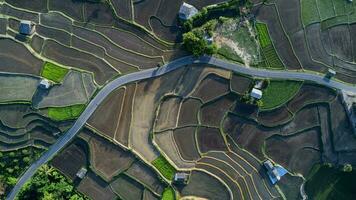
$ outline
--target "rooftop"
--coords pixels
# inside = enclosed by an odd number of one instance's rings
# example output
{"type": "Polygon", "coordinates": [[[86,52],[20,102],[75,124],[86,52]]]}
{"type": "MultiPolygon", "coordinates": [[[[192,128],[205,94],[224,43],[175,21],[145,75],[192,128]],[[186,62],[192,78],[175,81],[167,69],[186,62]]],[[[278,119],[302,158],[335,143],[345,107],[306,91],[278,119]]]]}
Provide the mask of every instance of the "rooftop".
{"type": "Polygon", "coordinates": [[[183,3],[180,8],[179,13],[179,18],[184,19],[182,20],[187,20],[194,16],[194,15],[198,13],[198,10],[193,6],[187,3],[183,2],[183,3]]]}
{"type": "Polygon", "coordinates": [[[25,35],[31,35],[34,31],[34,24],[30,21],[26,20],[22,20],[20,23],[19,29],[19,33],[25,35]]]}
{"type": "Polygon", "coordinates": [[[254,88],[253,88],[250,95],[252,95],[250,96],[256,99],[261,99],[262,97],[262,91],[258,89],[254,88]]]}
{"type": "Polygon", "coordinates": [[[83,167],[77,172],[76,176],[82,179],[83,177],[84,179],[85,174],[86,176],[87,170],[87,169],[83,167]]]}
{"type": "Polygon", "coordinates": [[[46,79],[42,79],[39,84],[40,87],[44,89],[48,89],[51,85],[50,81],[49,81],[46,79]]]}
{"type": "Polygon", "coordinates": [[[274,184],[278,182],[281,178],[283,176],[287,173],[287,170],[282,167],[278,165],[277,166],[273,165],[273,163],[269,160],[268,160],[263,163],[267,171],[267,174],[272,184],[274,184]]]}

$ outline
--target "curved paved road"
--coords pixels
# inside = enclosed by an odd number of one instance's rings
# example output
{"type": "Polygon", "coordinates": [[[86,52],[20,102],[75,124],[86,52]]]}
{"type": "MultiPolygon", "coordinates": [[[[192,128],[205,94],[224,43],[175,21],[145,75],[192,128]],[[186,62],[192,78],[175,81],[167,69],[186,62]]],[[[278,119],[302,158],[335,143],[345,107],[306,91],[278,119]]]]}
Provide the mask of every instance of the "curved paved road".
{"type": "Polygon", "coordinates": [[[254,76],[270,78],[295,79],[306,80],[312,81],[323,85],[356,93],[356,87],[350,86],[337,81],[325,79],[323,76],[301,72],[279,71],[272,71],[253,68],[247,68],[241,65],[232,63],[207,56],[200,57],[199,60],[189,56],[178,59],[162,67],[144,70],[119,77],[114,80],[103,87],[95,97],[88,105],[87,107],[74,124],[67,132],[58,139],[56,143],[51,146],[38,160],[34,162],[20,178],[19,180],[7,197],[8,200],[13,200],[22,187],[35,173],[40,166],[46,163],[63,148],[67,143],[71,141],[82,128],[101,102],[114,90],[119,87],[128,83],[150,78],[161,76],[178,68],[194,63],[202,63],[214,65],[217,67],[237,72],[254,76]]]}

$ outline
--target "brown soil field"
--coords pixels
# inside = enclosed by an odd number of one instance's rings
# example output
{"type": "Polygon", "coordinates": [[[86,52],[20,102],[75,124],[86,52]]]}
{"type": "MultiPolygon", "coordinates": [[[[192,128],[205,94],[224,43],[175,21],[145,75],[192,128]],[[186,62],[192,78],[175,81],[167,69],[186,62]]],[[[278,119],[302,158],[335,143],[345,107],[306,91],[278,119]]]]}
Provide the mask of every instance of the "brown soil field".
{"type": "Polygon", "coordinates": [[[10,47],[8,48],[0,48],[0,61],[1,59],[0,67],[0,71],[3,71],[17,73],[24,73],[28,74],[39,75],[41,70],[42,64],[43,62],[34,56],[22,45],[10,39],[0,39],[0,46],[5,47],[10,47]]]}
{"type": "Polygon", "coordinates": [[[31,47],[36,53],[40,54],[42,50],[43,42],[44,44],[44,39],[41,37],[37,35],[34,35],[31,40],[31,44],[30,42],[31,47]]]}
{"type": "Polygon", "coordinates": [[[46,26],[37,25],[35,31],[36,29],[36,33],[45,38],[50,38],[64,45],[69,46],[71,45],[71,35],[64,31],[59,30],[51,28],[45,27],[46,26]]]}
{"type": "Polygon", "coordinates": [[[319,124],[318,111],[316,106],[312,105],[311,105],[303,108],[296,113],[292,121],[281,128],[281,133],[283,134],[287,134],[314,126],[318,125],[319,124]]]}
{"type": "Polygon", "coordinates": [[[8,0],[4,1],[6,2],[14,6],[14,7],[21,8],[28,10],[34,11],[37,12],[47,12],[47,1],[49,0],[34,0],[30,2],[28,1],[21,2],[16,0],[8,0]]]}
{"type": "Polygon", "coordinates": [[[129,141],[130,126],[131,124],[133,99],[135,94],[136,88],[136,83],[126,86],[126,87],[124,103],[123,102],[122,110],[119,121],[115,136],[115,140],[128,147],[129,141]]]}
{"type": "Polygon", "coordinates": [[[274,6],[273,4],[268,6],[266,5],[263,6],[258,9],[257,19],[267,24],[269,33],[275,47],[276,51],[280,57],[284,64],[287,69],[301,69],[301,66],[295,55],[292,50],[292,47],[288,39],[283,30],[283,28],[279,20],[279,18],[275,5],[274,6]]]}
{"type": "Polygon", "coordinates": [[[258,107],[256,105],[246,104],[242,102],[238,102],[238,100],[235,105],[231,110],[234,113],[240,116],[243,116],[250,119],[256,119],[257,117],[258,111],[258,107]]]}
{"type": "Polygon", "coordinates": [[[198,124],[198,112],[202,104],[198,99],[188,98],[182,102],[182,106],[181,106],[179,115],[178,126],[194,125],[198,124]]]}
{"type": "Polygon", "coordinates": [[[204,78],[200,83],[198,87],[197,87],[192,95],[193,96],[201,99],[203,102],[207,102],[212,100],[213,99],[223,95],[229,92],[229,82],[228,80],[214,74],[210,74],[204,78]]]}
{"type": "Polygon", "coordinates": [[[233,181],[220,169],[213,166],[201,163],[198,163],[196,166],[197,169],[202,169],[211,173],[218,177],[219,179],[225,183],[232,193],[232,197],[226,199],[243,199],[241,190],[236,183],[236,182],[233,181]]]}
{"type": "Polygon", "coordinates": [[[39,15],[36,13],[24,11],[16,8],[14,8],[8,5],[4,4],[3,4],[1,5],[0,6],[0,13],[6,15],[12,16],[18,19],[33,21],[33,22],[38,23],[39,21],[39,15]]]}
{"type": "Polygon", "coordinates": [[[200,157],[197,146],[196,147],[195,133],[196,127],[186,127],[182,128],[174,129],[173,133],[174,139],[178,147],[179,151],[184,160],[193,161],[199,159],[200,157]]]}
{"type": "Polygon", "coordinates": [[[6,29],[8,24],[8,20],[3,18],[0,18],[0,34],[6,34],[6,29]]]}
{"type": "Polygon", "coordinates": [[[115,22],[114,15],[112,10],[109,4],[105,3],[92,3],[88,2],[88,3],[83,4],[84,21],[87,22],[96,24],[105,25],[109,26],[114,24],[115,22]]]}
{"type": "Polygon", "coordinates": [[[96,26],[95,29],[109,38],[114,42],[119,45],[123,47],[134,51],[143,54],[150,56],[158,56],[162,54],[164,52],[157,47],[156,47],[139,37],[126,30],[123,31],[121,30],[110,28],[98,26],[96,26]]]}
{"type": "Polygon", "coordinates": [[[299,110],[306,105],[311,103],[318,102],[328,102],[335,98],[336,94],[334,90],[325,87],[309,84],[305,84],[305,82],[293,99],[287,105],[291,112],[295,113],[295,112],[299,110]]]}
{"type": "Polygon", "coordinates": [[[159,7],[155,16],[161,20],[164,25],[169,26],[176,26],[177,24],[178,14],[180,7],[181,6],[183,2],[180,0],[175,1],[165,0],[161,0],[160,3],[159,7]]]}
{"type": "MultiPolygon", "coordinates": [[[[355,37],[351,37],[352,51],[354,52],[353,55],[353,60],[355,63],[356,59],[356,39],[355,37]]],[[[352,35],[356,35],[356,24],[351,24],[353,25],[349,25],[350,33],[352,35]]]]}
{"type": "Polygon", "coordinates": [[[71,0],[53,1],[49,0],[48,5],[49,10],[53,10],[62,12],[67,15],[74,19],[79,21],[83,21],[83,4],[75,2],[71,0]]]}
{"type": "Polygon", "coordinates": [[[230,94],[223,96],[218,99],[203,105],[201,108],[200,113],[201,124],[207,126],[211,127],[211,126],[215,127],[219,127],[221,122],[221,121],[226,113],[233,104],[237,98],[237,96],[231,93],[230,94]]]}
{"type": "Polygon", "coordinates": [[[250,88],[250,87],[253,82],[254,81],[250,78],[234,73],[233,72],[232,77],[230,82],[230,86],[231,90],[237,93],[242,95],[246,93],[250,88]]]}
{"type": "MultiPolygon", "coordinates": [[[[105,54],[105,49],[103,48],[90,43],[74,35],[72,35],[71,39],[72,47],[82,50],[86,52],[94,54],[101,57],[107,57],[106,52],[105,54]]],[[[107,58],[107,60],[110,64],[114,64],[109,60],[107,58]]]]}
{"type": "Polygon", "coordinates": [[[149,21],[150,17],[155,15],[160,4],[160,0],[159,1],[155,0],[144,0],[142,1],[138,1],[133,3],[134,9],[134,15],[135,21],[149,30],[151,30],[151,26],[150,28],[149,21]]]}
{"type": "Polygon", "coordinates": [[[306,29],[306,36],[309,47],[311,57],[315,60],[333,67],[333,60],[331,56],[329,55],[324,46],[325,43],[322,42],[322,39],[320,23],[310,24],[306,29]]]}
{"type": "Polygon", "coordinates": [[[168,41],[174,43],[178,43],[182,42],[182,35],[181,37],[182,32],[180,28],[178,26],[174,25],[168,26],[170,25],[163,24],[163,23],[160,19],[160,18],[155,17],[151,17],[150,22],[150,24],[152,28],[154,33],[160,38],[166,41],[168,41]]]}
{"type": "Polygon", "coordinates": [[[291,0],[287,1],[279,0],[275,2],[278,10],[279,16],[279,17],[284,27],[284,28],[288,35],[292,34],[302,29],[303,28],[301,18],[301,8],[300,1],[298,0],[291,0]]]}
{"type": "Polygon", "coordinates": [[[344,106],[342,103],[341,97],[340,97],[334,101],[330,104],[330,116],[332,116],[330,119],[331,129],[332,133],[333,145],[335,151],[352,151],[356,150],[356,139],[355,135],[352,131],[352,129],[350,121],[348,117],[344,106]]]}
{"type": "Polygon", "coordinates": [[[117,197],[113,192],[108,184],[98,176],[93,173],[94,172],[89,171],[83,180],[82,180],[77,188],[78,190],[79,191],[87,196],[92,199],[111,200],[116,199],[117,197]]]}
{"type": "Polygon", "coordinates": [[[199,127],[197,133],[197,137],[199,148],[202,153],[205,153],[209,151],[226,151],[227,149],[224,139],[219,130],[215,128],[199,127]]]}
{"type": "MultiPolygon", "coordinates": [[[[101,105],[100,105],[89,119],[88,124],[92,126],[96,129],[103,133],[110,138],[114,138],[118,125],[119,120],[121,113],[123,101],[123,100],[125,96],[125,88],[118,88],[108,96],[106,98],[101,105]]],[[[127,113],[122,113],[124,115],[127,113]]]]}
{"type": "Polygon", "coordinates": [[[88,151],[84,145],[78,140],[76,141],[75,141],[62,151],[59,155],[55,156],[51,162],[51,166],[52,165],[72,180],[76,179],[76,174],[82,167],[86,167],[88,162],[86,153],[88,152],[88,151]]]}
{"type": "Polygon", "coordinates": [[[295,172],[298,172],[306,175],[314,164],[317,162],[320,162],[320,154],[318,150],[321,148],[320,139],[320,135],[319,131],[315,129],[310,130],[286,137],[277,135],[271,137],[266,140],[266,154],[278,163],[282,165],[295,172]],[[303,160],[303,162],[299,161],[303,160]]]}
{"type": "Polygon", "coordinates": [[[159,179],[159,175],[156,173],[150,168],[141,162],[137,161],[124,173],[126,174],[137,181],[143,184],[149,189],[157,194],[162,194],[162,193],[166,186],[166,184],[159,179]]]}
{"type": "Polygon", "coordinates": [[[143,195],[142,200],[159,200],[160,198],[154,195],[150,190],[146,189],[145,188],[143,195]]]}
{"type": "Polygon", "coordinates": [[[189,182],[186,186],[179,190],[183,197],[184,196],[191,196],[191,195],[204,198],[211,199],[230,199],[230,197],[229,193],[227,189],[219,180],[212,176],[204,172],[200,171],[194,170],[191,174],[189,182]]]}
{"type": "Polygon", "coordinates": [[[78,51],[74,49],[63,46],[53,41],[49,40],[50,41],[46,41],[43,50],[44,57],[45,56],[65,65],[75,67],[95,73],[95,79],[97,83],[101,85],[103,84],[117,74],[117,72],[104,62],[88,54],[78,51]]]}
{"type": "Polygon", "coordinates": [[[116,175],[125,170],[129,168],[131,164],[135,161],[135,157],[128,151],[126,151],[104,139],[100,137],[93,134],[89,142],[91,155],[91,163],[94,169],[104,176],[104,178],[109,181],[116,175]]]}
{"type": "Polygon", "coordinates": [[[40,19],[41,25],[45,25],[46,26],[64,30],[70,33],[72,33],[72,21],[67,17],[60,13],[56,13],[52,12],[53,13],[43,13],[40,15],[40,19]]]}
{"type": "Polygon", "coordinates": [[[348,25],[338,25],[340,26],[335,26],[329,29],[328,28],[329,34],[330,40],[329,40],[331,44],[332,53],[341,59],[348,61],[353,61],[352,45],[350,41],[351,41],[351,36],[350,34],[348,25]]]}
{"type": "Polygon", "coordinates": [[[260,123],[264,126],[269,127],[274,127],[279,125],[284,124],[291,120],[293,116],[292,115],[288,110],[289,109],[285,106],[282,106],[282,107],[269,111],[259,112],[258,115],[257,119],[259,123],[260,123]]]}
{"type": "Polygon", "coordinates": [[[302,198],[300,194],[300,186],[302,185],[303,181],[303,180],[301,177],[293,176],[286,174],[278,183],[279,188],[281,189],[287,199],[300,199],[302,198]]]}
{"type": "Polygon", "coordinates": [[[117,14],[121,17],[127,20],[131,20],[132,18],[132,13],[131,0],[110,0],[117,14]]]}
{"type": "Polygon", "coordinates": [[[306,42],[305,34],[303,30],[301,30],[297,32],[290,36],[291,41],[293,45],[294,51],[304,69],[318,72],[323,73],[327,72],[327,67],[318,63],[314,62],[311,58],[308,52],[308,46],[306,42]]]}
{"type": "Polygon", "coordinates": [[[160,131],[168,129],[172,129],[176,127],[179,111],[181,100],[181,98],[173,96],[168,96],[164,98],[163,98],[160,105],[157,116],[156,117],[155,127],[155,131],[160,131]]]}
{"type": "Polygon", "coordinates": [[[111,183],[111,186],[116,194],[122,199],[131,200],[135,200],[142,199],[144,188],[141,184],[137,182],[133,179],[125,175],[120,175],[115,181],[111,183]]]}

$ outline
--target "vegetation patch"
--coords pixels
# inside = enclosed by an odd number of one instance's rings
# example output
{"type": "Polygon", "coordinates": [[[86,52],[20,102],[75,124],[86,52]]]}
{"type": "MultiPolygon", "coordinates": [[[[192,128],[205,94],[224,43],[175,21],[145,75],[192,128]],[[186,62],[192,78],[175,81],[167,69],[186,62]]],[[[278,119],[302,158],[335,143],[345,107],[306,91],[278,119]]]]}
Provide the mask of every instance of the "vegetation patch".
{"type": "Polygon", "coordinates": [[[284,104],[292,98],[299,90],[302,84],[303,83],[299,81],[283,80],[272,80],[270,82],[265,90],[263,90],[263,95],[260,101],[262,102],[261,109],[272,109],[280,106],[284,104]]]}
{"type": "Polygon", "coordinates": [[[164,191],[162,196],[162,200],[175,200],[175,194],[174,190],[170,187],[167,187],[164,191]]]}
{"type": "Polygon", "coordinates": [[[267,25],[263,23],[258,23],[257,22],[256,27],[258,34],[259,41],[262,48],[264,48],[270,45],[272,45],[271,39],[270,39],[268,31],[267,25]]]}
{"type": "Polygon", "coordinates": [[[356,195],[356,191],[354,187],[356,184],[356,171],[346,172],[341,169],[334,168],[327,165],[315,165],[309,175],[308,179],[306,183],[306,190],[307,194],[310,199],[336,199],[340,200],[353,199],[356,195]]]}
{"type": "Polygon", "coordinates": [[[174,175],[176,171],[174,167],[161,155],[152,162],[153,165],[160,171],[163,176],[169,180],[172,180],[174,175]]]}
{"type": "Polygon", "coordinates": [[[53,81],[58,83],[62,81],[66,74],[68,73],[69,69],[61,67],[55,64],[48,62],[46,62],[43,67],[43,69],[41,73],[41,76],[45,78],[53,81]]]}
{"type": "Polygon", "coordinates": [[[86,106],[85,104],[78,104],[80,105],[76,105],[64,107],[52,107],[48,108],[48,117],[54,120],[59,121],[75,119],[83,112],[86,106]]]}
{"type": "Polygon", "coordinates": [[[305,26],[306,26],[312,23],[319,22],[320,20],[318,9],[316,4],[316,0],[302,0],[301,3],[302,17],[302,21],[304,25],[305,26]]]}
{"type": "Polygon", "coordinates": [[[0,152],[0,191],[4,191],[4,195],[0,193],[0,199],[3,199],[5,196],[16,183],[17,182],[17,178],[22,174],[29,165],[37,159],[38,159],[42,151],[43,150],[32,147],[28,147],[26,148],[25,148],[13,151],[5,152],[0,152]]]}
{"type": "Polygon", "coordinates": [[[47,165],[43,165],[38,171],[30,181],[26,183],[24,187],[21,190],[18,196],[18,199],[73,199],[80,200],[89,199],[77,192],[76,192],[73,186],[71,181],[70,181],[57,170],[54,168],[47,165]]]}

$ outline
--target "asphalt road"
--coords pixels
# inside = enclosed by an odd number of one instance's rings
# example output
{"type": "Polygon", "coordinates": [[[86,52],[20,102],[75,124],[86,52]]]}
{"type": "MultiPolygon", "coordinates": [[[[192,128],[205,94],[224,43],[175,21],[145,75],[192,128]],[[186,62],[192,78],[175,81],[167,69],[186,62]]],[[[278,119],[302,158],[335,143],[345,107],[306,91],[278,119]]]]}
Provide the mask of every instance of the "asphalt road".
{"type": "Polygon", "coordinates": [[[128,83],[150,78],[158,77],[181,67],[194,63],[204,63],[214,65],[217,67],[240,73],[259,77],[272,78],[291,79],[306,80],[330,87],[343,90],[354,92],[356,93],[356,87],[333,80],[326,79],[322,76],[315,74],[311,74],[303,72],[279,71],[264,70],[255,68],[248,68],[242,65],[237,64],[222,60],[206,56],[196,59],[190,56],[188,56],[173,61],[159,68],[148,69],[119,77],[104,86],[93,99],[71,128],[63,135],[36,161],[32,164],[20,178],[17,183],[7,197],[8,200],[13,200],[20,190],[23,185],[32,177],[40,166],[46,163],[71,141],[82,128],[91,115],[92,115],[102,101],[115,89],[128,83]]]}

